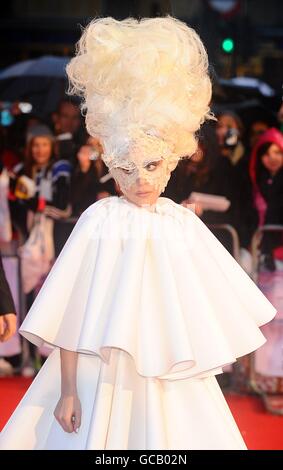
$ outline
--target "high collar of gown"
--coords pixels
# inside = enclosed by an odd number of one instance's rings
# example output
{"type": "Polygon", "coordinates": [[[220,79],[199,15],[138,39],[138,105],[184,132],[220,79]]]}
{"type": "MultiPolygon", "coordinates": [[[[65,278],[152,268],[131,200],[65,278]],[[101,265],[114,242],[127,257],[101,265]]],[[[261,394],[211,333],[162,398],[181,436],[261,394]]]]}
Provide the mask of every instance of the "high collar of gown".
{"type": "Polygon", "coordinates": [[[167,204],[170,203],[170,200],[166,198],[162,197],[157,198],[156,202],[152,204],[145,204],[140,206],[127,199],[125,196],[120,196],[119,199],[121,203],[123,203],[127,204],[134,209],[137,208],[141,209],[146,210],[153,213],[159,213],[161,210],[161,206],[167,203],[167,204]]]}

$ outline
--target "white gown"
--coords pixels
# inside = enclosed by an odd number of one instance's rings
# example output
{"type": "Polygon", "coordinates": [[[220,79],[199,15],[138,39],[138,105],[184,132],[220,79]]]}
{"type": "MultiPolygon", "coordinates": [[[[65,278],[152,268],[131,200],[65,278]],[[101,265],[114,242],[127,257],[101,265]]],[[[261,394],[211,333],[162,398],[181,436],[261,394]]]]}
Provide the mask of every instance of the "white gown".
{"type": "Polygon", "coordinates": [[[191,211],[161,196],[151,210],[139,207],[122,197],[113,196],[94,203],[81,216],[20,329],[22,335],[38,346],[53,345],[54,349],[0,435],[0,449],[246,449],[245,444],[215,378],[224,365],[235,362],[236,358],[249,353],[260,347],[266,341],[258,327],[268,322],[275,316],[276,310],[228,252],[198,217],[191,211]],[[77,379],[82,409],[82,424],[78,433],[65,433],[54,417],[53,412],[60,395],[60,348],[79,352],[77,379]]]}

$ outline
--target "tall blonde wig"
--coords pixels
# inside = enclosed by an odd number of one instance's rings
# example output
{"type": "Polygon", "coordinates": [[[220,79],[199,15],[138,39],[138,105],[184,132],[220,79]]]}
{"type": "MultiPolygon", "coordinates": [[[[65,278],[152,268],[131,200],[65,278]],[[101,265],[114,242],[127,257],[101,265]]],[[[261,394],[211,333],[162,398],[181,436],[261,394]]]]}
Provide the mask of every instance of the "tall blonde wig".
{"type": "Polygon", "coordinates": [[[197,33],[183,22],[170,16],[165,17],[136,19],[130,18],[120,21],[110,17],[95,19],[86,27],[77,45],[77,54],[66,67],[70,83],[69,93],[82,95],[83,99],[82,107],[86,115],[86,125],[89,133],[100,140],[104,149],[104,160],[109,165],[127,150],[127,144],[133,135],[138,135],[141,140],[156,138],[167,144],[172,160],[190,156],[195,152],[197,145],[195,134],[205,120],[213,117],[210,111],[209,105],[211,98],[211,83],[208,72],[208,57],[203,44],[197,33]]]}

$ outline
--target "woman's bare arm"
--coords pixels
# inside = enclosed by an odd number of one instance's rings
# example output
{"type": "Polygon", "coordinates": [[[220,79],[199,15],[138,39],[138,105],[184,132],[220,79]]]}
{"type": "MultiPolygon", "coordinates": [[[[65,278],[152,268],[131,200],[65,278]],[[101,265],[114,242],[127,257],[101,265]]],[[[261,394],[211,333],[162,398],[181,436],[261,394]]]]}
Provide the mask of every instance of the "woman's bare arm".
{"type": "Polygon", "coordinates": [[[77,365],[78,353],[71,351],[66,350],[61,348],[60,350],[61,366],[61,395],[68,395],[73,393],[77,394],[77,365]]]}
{"type": "Polygon", "coordinates": [[[78,353],[60,348],[61,368],[61,396],[54,412],[56,419],[66,432],[78,432],[81,422],[81,406],[77,391],[77,369],[78,353]]]}

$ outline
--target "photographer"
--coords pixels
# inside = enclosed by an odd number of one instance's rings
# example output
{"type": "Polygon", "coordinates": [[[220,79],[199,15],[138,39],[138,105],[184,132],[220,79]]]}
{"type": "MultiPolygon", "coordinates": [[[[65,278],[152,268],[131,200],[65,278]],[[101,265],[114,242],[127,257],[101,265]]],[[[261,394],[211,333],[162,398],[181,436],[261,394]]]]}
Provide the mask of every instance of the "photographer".
{"type": "Polygon", "coordinates": [[[245,149],[241,139],[243,132],[243,126],[241,121],[237,114],[231,111],[226,110],[217,115],[216,133],[218,142],[220,149],[221,155],[227,157],[235,167],[245,155],[245,149]]]}
{"type": "Polygon", "coordinates": [[[222,156],[227,157],[232,165],[232,185],[234,189],[233,224],[238,234],[242,250],[244,250],[243,257],[249,257],[247,250],[249,250],[252,236],[256,228],[257,218],[256,210],[253,204],[252,191],[252,186],[248,168],[249,166],[249,156],[241,140],[243,133],[243,126],[239,117],[233,111],[224,111],[217,116],[218,120],[216,127],[216,133],[222,156]]]}

